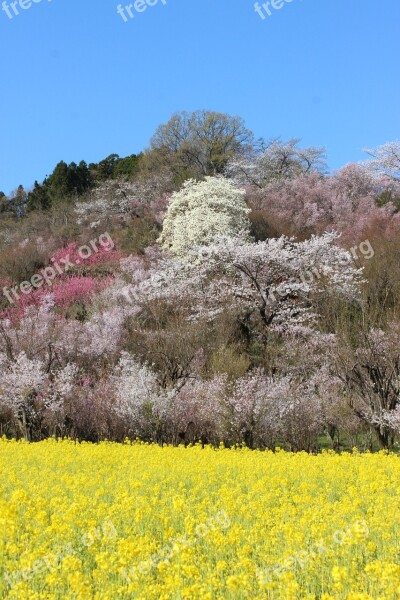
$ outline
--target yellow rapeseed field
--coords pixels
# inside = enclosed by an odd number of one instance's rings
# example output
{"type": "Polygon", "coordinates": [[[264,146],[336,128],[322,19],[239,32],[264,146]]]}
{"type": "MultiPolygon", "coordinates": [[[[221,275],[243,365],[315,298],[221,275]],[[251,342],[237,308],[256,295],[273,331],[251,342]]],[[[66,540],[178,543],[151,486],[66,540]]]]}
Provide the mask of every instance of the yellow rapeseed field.
{"type": "Polygon", "coordinates": [[[250,451],[246,449],[177,448],[143,444],[77,444],[52,440],[36,444],[2,440],[0,446],[1,597],[20,600],[73,599],[109,600],[135,598],[146,600],[189,599],[365,600],[369,599],[390,600],[400,599],[400,459],[394,455],[349,453],[338,456],[329,452],[318,455],[250,451]]]}

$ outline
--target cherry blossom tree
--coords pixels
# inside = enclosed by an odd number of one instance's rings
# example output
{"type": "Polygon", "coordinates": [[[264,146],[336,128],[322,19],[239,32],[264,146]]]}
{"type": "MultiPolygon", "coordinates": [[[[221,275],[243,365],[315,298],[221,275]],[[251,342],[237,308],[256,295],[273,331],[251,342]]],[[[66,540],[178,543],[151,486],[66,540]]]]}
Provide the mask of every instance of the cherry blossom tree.
{"type": "Polygon", "coordinates": [[[101,356],[104,360],[120,353],[120,342],[124,323],[127,318],[139,312],[139,307],[132,303],[114,301],[114,293],[118,294],[120,289],[114,290],[111,286],[96,297],[85,322],[72,318],[67,318],[56,309],[51,294],[44,296],[39,306],[32,305],[25,308],[22,313],[0,321],[0,351],[7,355],[10,360],[14,360],[17,355],[24,351],[28,356],[34,356],[40,358],[50,370],[55,362],[63,364],[69,361],[88,364],[94,370],[93,362],[101,356]]]}
{"type": "Polygon", "coordinates": [[[168,415],[168,429],[174,442],[194,443],[201,440],[205,443],[212,443],[217,444],[228,439],[228,423],[225,402],[227,380],[225,375],[220,375],[206,381],[200,377],[189,379],[182,388],[172,391],[170,409],[168,415]]]}
{"type": "Polygon", "coordinates": [[[146,211],[153,215],[156,221],[160,224],[165,213],[169,196],[175,188],[172,182],[172,177],[165,171],[149,174],[134,181],[110,180],[101,183],[88,193],[86,198],[77,202],[74,209],[80,223],[88,221],[93,228],[106,219],[117,217],[127,219],[131,216],[142,216],[146,211]]]}
{"type": "Polygon", "coordinates": [[[400,352],[398,344],[400,329],[397,322],[391,322],[386,330],[373,328],[360,336],[360,344],[354,351],[346,341],[337,347],[336,356],[336,365],[337,373],[345,385],[350,406],[359,419],[363,421],[374,429],[381,447],[388,448],[393,442],[393,435],[399,433],[398,424],[398,417],[400,409],[400,352]]]}
{"type": "Polygon", "coordinates": [[[390,235],[393,229],[399,230],[396,224],[396,207],[392,200],[400,196],[400,191],[396,191],[394,183],[384,178],[374,178],[365,166],[350,164],[330,176],[325,176],[315,171],[292,178],[271,180],[262,190],[254,186],[247,189],[247,201],[252,210],[250,217],[253,224],[255,218],[265,223],[264,228],[275,233],[307,237],[314,233],[319,234],[326,230],[336,230],[343,233],[343,241],[350,244],[371,237],[379,237],[390,235]]]}
{"type": "Polygon", "coordinates": [[[167,405],[167,396],[159,387],[156,376],[147,365],[142,365],[133,357],[124,352],[119,362],[112,377],[116,400],[115,411],[126,423],[130,436],[148,439],[157,440],[160,426],[166,415],[167,405]]]}
{"type": "Polygon", "coordinates": [[[334,224],[334,208],[335,198],[327,184],[327,179],[319,173],[312,173],[307,176],[303,175],[293,178],[271,181],[264,189],[255,192],[252,190],[248,190],[249,204],[252,209],[279,231],[292,235],[309,235],[313,233],[321,233],[334,224]]]}
{"type": "Polygon", "coordinates": [[[73,390],[74,380],[77,374],[77,367],[72,364],[50,371],[44,361],[30,358],[22,351],[14,360],[10,360],[4,355],[0,355],[0,373],[1,377],[0,394],[0,404],[11,411],[20,432],[26,440],[32,440],[35,432],[39,439],[41,435],[42,422],[46,414],[53,420],[59,421],[64,409],[64,403],[73,390]]]}
{"type": "Polygon", "coordinates": [[[75,386],[79,371],[77,365],[70,363],[50,373],[46,386],[41,395],[42,404],[44,412],[44,418],[46,425],[50,430],[53,435],[65,435],[66,431],[66,418],[68,414],[67,404],[76,390],[75,386]]]}
{"type": "Polygon", "coordinates": [[[222,311],[237,308],[250,328],[253,319],[261,319],[264,339],[268,338],[268,332],[273,329],[283,332],[297,327],[312,326],[315,317],[312,300],[314,296],[328,291],[352,300],[358,297],[362,271],[354,267],[351,255],[335,244],[338,238],[337,233],[327,233],[320,237],[315,236],[303,242],[284,237],[257,243],[249,243],[244,239],[221,238],[217,243],[193,250],[185,260],[165,259],[146,281],[138,286],[139,293],[145,298],[162,299],[167,302],[179,300],[182,310],[186,305],[189,319],[205,318],[211,320],[222,311]]]}
{"type": "Polygon", "coordinates": [[[44,365],[40,360],[31,360],[23,352],[16,357],[14,362],[7,361],[3,358],[1,362],[2,370],[1,377],[0,400],[2,404],[10,409],[16,421],[18,422],[20,429],[26,440],[31,439],[30,431],[36,412],[35,401],[46,377],[44,365]]]}
{"type": "Polygon", "coordinates": [[[363,164],[374,174],[379,176],[384,175],[396,181],[400,181],[400,141],[394,141],[385,143],[377,148],[364,150],[372,157],[363,164]]]}
{"type": "Polygon", "coordinates": [[[169,427],[175,441],[178,432],[178,440],[192,443],[201,440],[205,443],[220,443],[245,445],[251,448],[274,448],[279,441],[292,450],[310,450],[315,446],[318,435],[324,430],[325,418],[322,399],[314,385],[292,375],[283,375],[267,376],[262,369],[254,369],[235,381],[229,381],[224,373],[207,380],[200,377],[188,381],[184,386],[173,398],[169,413],[169,427]]]}
{"type": "Polygon", "coordinates": [[[251,185],[263,189],[272,181],[291,179],[317,171],[325,170],[325,152],[323,148],[312,147],[308,148],[299,148],[299,139],[292,139],[284,143],[279,140],[273,140],[262,147],[261,151],[253,152],[253,156],[243,155],[235,155],[228,164],[226,170],[226,175],[237,183],[244,185],[251,185]]]}
{"type": "Polygon", "coordinates": [[[358,201],[362,198],[370,196],[375,197],[379,189],[376,179],[372,176],[370,171],[365,165],[361,164],[349,163],[334,173],[331,178],[327,178],[327,182],[330,184],[332,189],[338,197],[344,200],[350,200],[350,208],[355,209],[358,201]]]}

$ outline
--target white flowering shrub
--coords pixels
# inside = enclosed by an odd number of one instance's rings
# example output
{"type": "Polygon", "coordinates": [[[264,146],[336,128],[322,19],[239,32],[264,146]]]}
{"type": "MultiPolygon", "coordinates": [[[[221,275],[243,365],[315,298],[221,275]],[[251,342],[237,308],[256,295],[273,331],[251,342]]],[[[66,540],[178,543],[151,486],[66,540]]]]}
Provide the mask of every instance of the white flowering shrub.
{"type": "Polygon", "coordinates": [[[87,220],[92,221],[92,227],[98,226],[102,219],[114,216],[126,216],[132,213],[140,213],[140,208],[147,207],[153,215],[157,222],[161,222],[166,202],[166,192],[171,186],[168,176],[162,173],[153,175],[149,180],[126,181],[120,180],[110,180],[103,182],[95,187],[84,200],[77,202],[75,206],[75,212],[78,218],[78,223],[82,223],[87,220]]]}
{"type": "Polygon", "coordinates": [[[71,363],[61,368],[48,372],[44,360],[29,358],[25,352],[21,352],[13,359],[7,359],[5,355],[0,352],[0,410],[8,410],[15,424],[15,430],[27,440],[40,439],[40,430],[43,420],[50,426],[52,431],[61,431],[65,415],[65,404],[73,392],[78,370],[77,366],[71,363]]]}
{"type": "Polygon", "coordinates": [[[132,436],[149,437],[157,430],[157,424],[161,422],[165,416],[167,404],[167,399],[160,389],[155,375],[148,366],[142,365],[133,357],[127,353],[123,353],[112,378],[116,398],[115,411],[118,416],[124,420],[132,436]]]}
{"type": "Polygon", "coordinates": [[[45,370],[42,361],[29,359],[25,353],[21,352],[13,362],[6,360],[3,355],[1,362],[1,376],[0,399],[2,404],[8,407],[16,418],[22,418],[26,423],[27,414],[31,405],[31,399],[38,393],[46,378],[45,370]]]}
{"type": "Polygon", "coordinates": [[[70,409],[71,401],[76,397],[76,383],[79,376],[79,370],[76,364],[70,363],[63,367],[52,371],[49,375],[42,390],[39,395],[36,405],[37,412],[44,427],[52,435],[65,435],[67,432],[67,422],[71,411],[70,409]]]}
{"type": "Polygon", "coordinates": [[[187,251],[199,246],[209,245],[217,238],[222,236],[233,237],[242,232],[249,232],[250,225],[248,215],[250,211],[244,200],[245,192],[226,179],[217,177],[207,177],[205,181],[197,182],[192,179],[186,182],[181,190],[172,195],[166,216],[163,225],[163,229],[160,241],[165,249],[177,256],[185,256],[187,251]]]}

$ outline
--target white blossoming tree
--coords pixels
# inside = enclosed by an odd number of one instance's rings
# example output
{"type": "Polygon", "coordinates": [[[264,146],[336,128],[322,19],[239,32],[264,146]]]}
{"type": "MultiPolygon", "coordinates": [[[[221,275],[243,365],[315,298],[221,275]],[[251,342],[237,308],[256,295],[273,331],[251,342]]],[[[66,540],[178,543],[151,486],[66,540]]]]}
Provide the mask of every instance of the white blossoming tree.
{"type": "Polygon", "coordinates": [[[32,440],[35,427],[39,425],[46,413],[50,423],[57,425],[63,422],[64,415],[64,402],[72,392],[75,378],[78,372],[76,365],[70,364],[51,372],[47,372],[45,361],[29,358],[23,351],[13,360],[8,359],[4,354],[0,352],[0,408],[9,410],[19,430],[26,440],[32,440]]]}
{"type": "Polygon", "coordinates": [[[0,398],[1,405],[7,407],[11,412],[14,418],[19,424],[20,429],[26,440],[30,438],[30,426],[35,412],[34,401],[38,394],[46,379],[43,361],[29,359],[23,351],[16,358],[13,362],[6,360],[4,355],[0,363],[1,369],[1,375],[0,398]]]}
{"type": "Polygon", "coordinates": [[[350,300],[357,300],[362,279],[362,270],[355,267],[350,254],[335,244],[339,234],[332,232],[319,237],[315,236],[303,242],[284,237],[257,243],[250,243],[239,238],[221,238],[210,246],[198,248],[187,255],[184,260],[168,259],[162,261],[147,280],[138,285],[138,297],[150,299],[161,299],[167,302],[178,302],[181,310],[187,309],[189,318],[195,320],[202,318],[211,320],[223,311],[234,310],[240,313],[250,327],[254,328],[256,320],[260,320],[265,341],[270,330],[287,331],[312,325],[316,317],[313,300],[322,294],[334,294],[350,300]]]}
{"type": "Polygon", "coordinates": [[[124,420],[131,435],[150,439],[153,433],[157,431],[158,426],[165,415],[167,404],[167,396],[161,392],[155,375],[148,366],[142,365],[133,357],[126,353],[123,353],[112,377],[112,381],[115,391],[116,402],[115,407],[116,414],[124,420]]]}
{"type": "Polygon", "coordinates": [[[357,348],[352,348],[346,339],[342,345],[338,344],[335,353],[336,371],[345,386],[350,406],[357,417],[374,429],[379,443],[382,448],[390,448],[393,443],[393,436],[400,434],[400,351],[398,342],[400,331],[400,325],[395,321],[388,323],[387,330],[372,328],[363,333],[360,337],[360,342],[357,348]]]}
{"type": "Polygon", "coordinates": [[[392,141],[384,144],[375,149],[366,149],[365,151],[372,157],[363,164],[374,174],[386,176],[395,181],[400,181],[400,141],[392,141]]]}
{"type": "Polygon", "coordinates": [[[171,198],[160,239],[162,246],[176,256],[185,256],[189,250],[199,246],[206,246],[210,244],[217,238],[223,236],[234,237],[243,231],[248,234],[250,226],[248,215],[250,211],[244,200],[245,192],[235,186],[232,182],[220,177],[207,177],[204,181],[198,182],[192,179],[186,182],[181,190],[173,194],[171,198]]]}
{"type": "Polygon", "coordinates": [[[315,172],[325,171],[326,167],[324,149],[319,147],[299,148],[299,140],[293,139],[286,142],[274,139],[259,151],[254,151],[252,155],[246,154],[236,155],[228,162],[225,173],[239,185],[250,185],[264,190],[270,183],[282,180],[292,179],[315,172]]]}
{"type": "Polygon", "coordinates": [[[50,427],[50,431],[57,435],[59,434],[64,435],[66,430],[65,426],[68,413],[68,401],[74,396],[76,378],[78,377],[79,369],[75,364],[71,363],[58,370],[51,373],[42,397],[42,406],[43,410],[46,414],[46,422],[50,427]]]}

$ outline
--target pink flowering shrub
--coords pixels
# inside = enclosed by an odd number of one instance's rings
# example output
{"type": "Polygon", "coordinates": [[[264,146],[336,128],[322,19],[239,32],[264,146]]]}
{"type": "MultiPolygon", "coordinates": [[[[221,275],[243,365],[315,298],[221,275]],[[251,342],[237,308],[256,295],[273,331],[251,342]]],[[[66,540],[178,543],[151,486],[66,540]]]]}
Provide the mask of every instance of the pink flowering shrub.
{"type": "Polygon", "coordinates": [[[118,262],[124,255],[124,254],[113,249],[109,246],[96,244],[94,248],[89,245],[85,245],[91,252],[90,256],[88,250],[82,250],[81,255],[79,252],[81,248],[77,243],[73,242],[64,247],[58,249],[53,255],[51,263],[56,263],[61,266],[69,263],[73,264],[76,268],[81,268],[82,265],[87,266],[95,266],[118,262]]]}
{"type": "Polygon", "coordinates": [[[54,283],[51,288],[45,287],[33,291],[28,295],[21,295],[15,306],[3,312],[3,317],[7,316],[15,321],[22,319],[28,306],[34,306],[39,307],[47,299],[52,303],[55,308],[65,309],[75,304],[82,303],[90,303],[93,295],[101,291],[112,283],[112,278],[108,277],[102,280],[97,280],[91,277],[74,276],[67,279],[61,280],[54,283]]]}
{"type": "Polygon", "coordinates": [[[64,281],[55,284],[52,289],[52,294],[57,307],[65,308],[73,304],[80,302],[88,302],[95,293],[97,293],[112,283],[112,278],[110,277],[100,281],[96,280],[91,277],[72,277],[64,281]]]}

